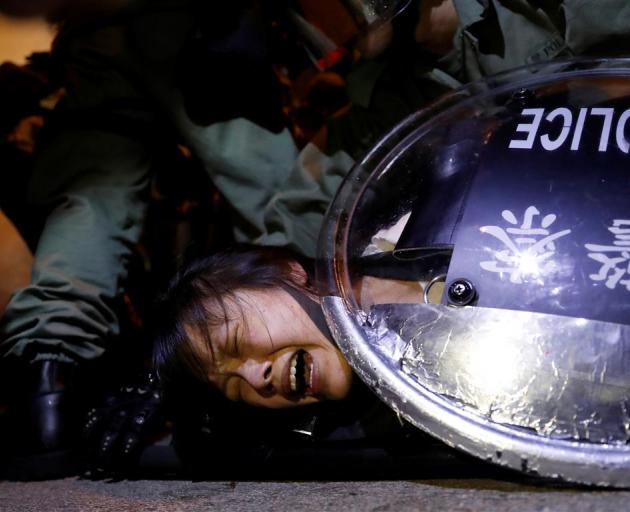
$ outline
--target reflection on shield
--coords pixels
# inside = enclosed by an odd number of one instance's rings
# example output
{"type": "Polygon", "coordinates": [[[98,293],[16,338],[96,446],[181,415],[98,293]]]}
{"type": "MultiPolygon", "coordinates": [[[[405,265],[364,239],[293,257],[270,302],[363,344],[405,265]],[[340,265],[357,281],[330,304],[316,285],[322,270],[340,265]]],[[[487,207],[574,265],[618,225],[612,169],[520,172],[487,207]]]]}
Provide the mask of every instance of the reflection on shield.
{"type": "Polygon", "coordinates": [[[330,211],[321,239],[319,272],[326,315],[334,335],[356,372],[387,404],[411,422],[448,443],[482,458],[530,473],[591,484],[630,486],[630,201],[630,159],[628,138],[630,113],[630,60],[563,62],[523,69],[468,86],[398,126],[355,168],[342,187],[330,211]]]}

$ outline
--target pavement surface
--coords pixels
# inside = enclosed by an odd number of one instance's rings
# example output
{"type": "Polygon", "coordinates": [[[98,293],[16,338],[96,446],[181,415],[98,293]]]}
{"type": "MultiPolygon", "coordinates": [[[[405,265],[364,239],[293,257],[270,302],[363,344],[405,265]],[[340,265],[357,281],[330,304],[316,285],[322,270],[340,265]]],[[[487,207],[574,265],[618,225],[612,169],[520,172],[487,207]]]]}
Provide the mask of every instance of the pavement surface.
{"type": "Polygon", "coordinates": [[[540,512],[544,511],[575,512],[624,511],[630,509],[630,492],[624,491],[572,488],[488,479],[400,481],[328,482],[195,482],[179,480],[147,480],[112,482],[67,479],[55,481],[24,483],[0,482],[0,511],[40,512],[109,511],[123,512],[202,511],[319,511],[424,511],[446,512],[473,511],[540,512]]]}

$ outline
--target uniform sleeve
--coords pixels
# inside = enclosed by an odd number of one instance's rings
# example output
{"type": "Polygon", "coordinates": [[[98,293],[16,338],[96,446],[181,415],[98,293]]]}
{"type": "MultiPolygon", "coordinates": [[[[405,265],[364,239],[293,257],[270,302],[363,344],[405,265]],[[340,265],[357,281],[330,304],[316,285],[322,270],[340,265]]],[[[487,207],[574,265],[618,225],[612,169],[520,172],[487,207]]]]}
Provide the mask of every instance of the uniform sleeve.
{"type": "Polygon", "coordinates": [[[272,196],[264,211],[264,232],[255,242],[261,244],[286,246],[312,258],[316,256],[318,238],[325,214],[344,178],[354,163],[351,157],[344,152],[340,151],[331,156],[325,155],[316,145],[308,144],[301,152],[284,187],[272,196]]]}
{"type": "Polygon", "coordinates": [[[563,0],[562,7],[566,26],[565,33],[565,38],[567,45],[576,55],[587,54],[595,54],[607,56],[626,55],[630,49],[630,3],[624,0],[563,0]]]}
{"type": "Polygon", "coordinates": [[[458,14],[460,27],[455,38],[456,58],[451,70],[463,81],[473,80],[521,66],[540,63],[554,59],[585,55],[613,56],[627,53],[630,41],[630,4],[624,0],[520,0],[512,2],[501,0],[453,0],[458,14]]]}
{"type": "Polygon", "coordinates": [[[145,209],[148,174],[152,164],[151,131],[156,124],[155,116],[142,97],[126,79],[116,60],[123,42],[121,32],[113,29],[74,42],[61,53],[67,73],[67,96],[48,129],[48,134],[36,162],[30,193],[33,208],[47,211],[46,222],[36,250],[31,284],[13,296],[2,323],[2,353],[6,355],[65,360],[89,359],[100,356],[109,339],[119,333],[114,304],[124,282],[133,245],[137,242],[145,209]]]}
{"type": "Polygon", "coordinates": [[[218,123],[207,128],[194,127],[187,121],[180,130],[188,134],[189,142],[204,164],[215,184],[235,210],[236,214],[233,223],[237,241],[267,245],[288,247],[308,256],[314,256],[320,227],[326,210],[343,178],[354,161],[343,151],[328,157],[311,143],[299,152],[288,129],[275,134],[245,119],[237,119],[224,123],[218,123]]]}

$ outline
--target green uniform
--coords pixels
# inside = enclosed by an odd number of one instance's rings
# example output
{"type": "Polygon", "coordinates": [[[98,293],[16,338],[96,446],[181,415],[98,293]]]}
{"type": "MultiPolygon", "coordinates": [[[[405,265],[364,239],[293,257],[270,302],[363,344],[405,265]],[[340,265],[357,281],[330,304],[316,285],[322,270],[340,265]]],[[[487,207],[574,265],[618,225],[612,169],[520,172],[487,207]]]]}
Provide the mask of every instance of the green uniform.
{"type": "Polygon", "coordinates": [[[185,0],[148,2],[146,8],[77,29],[60,40],[55,54],[66,70],[67,94],[62,113],[63,125],[47,143],[38,160],[31,192],[33,203],[50,211],[36,254],[32,283],[13,297],[2,324],[2,353],[31,358],[79,360],[98,357],[119,330],[112,304],[120,294],[133,244],[137,243],[146,207],[147,184],[164,132],[174,129],[202,162],[214,182],[236,211],[235,230],[236,240],[287,246],[312,257],[323,215],[355,156],[393,123],[447,89],[488,74],[564,55],[582,54],[592,48],[606,51],[606,44],[618,51],[630,24],[630,7],[625,0],[531,0],[455,0],[461,23],[452,54],[433,62],[411,62],[396,71],[385,61],[361,64],[349,77],[350,95],[355,105],[348,115],[329,124],[330,141],[326,155],[310,144],[299,153],[287,129],[275,134],[243,118],[206,126],[195,125],[187,116],[177,82],[178,56],[197,23],[185,0]]]}

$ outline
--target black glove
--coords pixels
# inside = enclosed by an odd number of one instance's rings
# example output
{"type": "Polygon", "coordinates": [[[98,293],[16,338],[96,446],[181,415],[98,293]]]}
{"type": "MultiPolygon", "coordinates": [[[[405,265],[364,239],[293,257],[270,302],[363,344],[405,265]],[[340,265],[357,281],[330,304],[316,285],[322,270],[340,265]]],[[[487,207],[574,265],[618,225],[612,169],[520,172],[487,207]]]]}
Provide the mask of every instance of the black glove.
{"type": "Polygon", "coordinates": [[[87,416],[83,431],[88,453],[88,468],[85,476],[92,478],[123,478],[131,475],[137,467],[142,451],[166,431],[166,423],[161,404],[161,395],[155,377],[150,373],[142,376],[136,383],[122,387],[114,393],[107,395],[102,405],[90,410],[87,416]]]}

